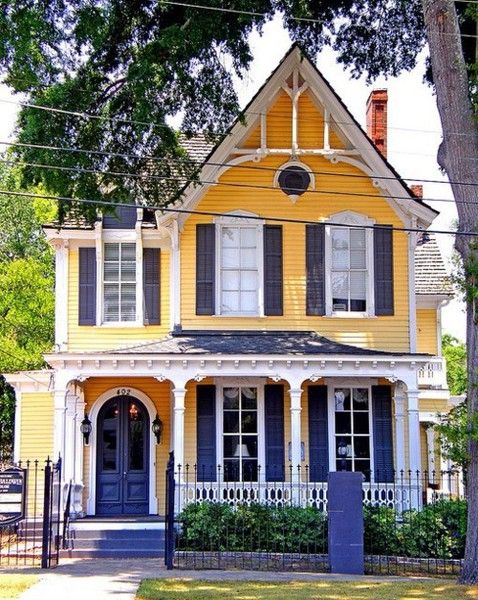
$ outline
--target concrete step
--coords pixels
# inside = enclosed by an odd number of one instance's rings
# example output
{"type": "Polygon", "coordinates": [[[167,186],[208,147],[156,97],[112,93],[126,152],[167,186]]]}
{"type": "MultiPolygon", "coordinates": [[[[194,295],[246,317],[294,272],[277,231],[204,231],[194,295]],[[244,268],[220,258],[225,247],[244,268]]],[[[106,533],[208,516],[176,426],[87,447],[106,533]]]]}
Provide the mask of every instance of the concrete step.
{"type": "Polygon", "coordinates": [[[159,540],[152,538],[118,538],[114,539],[108,538],[99,539],[91,538],[83,539],[73,538],[69,544],[75,549],[103,549],[120,550],[126,547],[132,547],[144,550],[158,550],[162,551],[164,548],[164,540],[159,540]]]}
{"type": "Polygon", "coordinates": [[[95,539],[114,540],[144,539],[159,540],[164,540],[165,535],[165,531],[156,529],[129,530],[98,530],[76,529],[70,528],[70,534],[72,538],[79,540],[95,539]]]}
{"type": "Polygon", "coordinates": [[[82,558],[127,558],[164,557],[165,536],[164,523],[157,521],[117,521],[111,520],[107,521],[93,520],[79,520],[70,523],[69,549],[61,551],[61,557],[82,558]]]}
{"type": "Polygon", "coordinates": [[[80,549],[60,550],[60,558],[131,558],[164,558],[164,550],[146,550],[134,548],[125,548],[116,550],[106,549],[80,549]]]}

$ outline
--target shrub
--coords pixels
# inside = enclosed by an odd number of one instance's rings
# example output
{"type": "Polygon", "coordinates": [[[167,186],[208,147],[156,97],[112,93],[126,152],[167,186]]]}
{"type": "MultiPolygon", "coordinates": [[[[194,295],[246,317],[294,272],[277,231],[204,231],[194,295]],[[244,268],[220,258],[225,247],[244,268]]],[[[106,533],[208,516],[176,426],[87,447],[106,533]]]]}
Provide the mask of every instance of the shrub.
{"type": "Polygon", "coordinates": [[[179,515],[180,528],[178,540],[178,548],[185,550],[228,551],[258,551],[298,553],[326,553],[327,537],[327,516],[317,509],[310,507],[279,507],[255,503],[250,505],[242,504],[234,508],[228,505],[211,502],[204,502],[200,504],[190,504],[179,515]]]}
{"type": "MultiPolygon", "coordinates": [[[[262,551],[282,553],[327,553],[327,515],[316,508],[290,506],[280,507],[255,503],[249,505],[243,504],[233,507],[226,503],[204,502],[186,506],[179,516],[178,550],[209,551],[250,552],[262,551]]],[[[400,516],[394,508],[364,506],[364,545],[366,554],[446,559],[463,557],[466,533],[467,503],[463,500],[442,500],[424,507],[421,511],[413,510],[405,511],[400,516]]]]}

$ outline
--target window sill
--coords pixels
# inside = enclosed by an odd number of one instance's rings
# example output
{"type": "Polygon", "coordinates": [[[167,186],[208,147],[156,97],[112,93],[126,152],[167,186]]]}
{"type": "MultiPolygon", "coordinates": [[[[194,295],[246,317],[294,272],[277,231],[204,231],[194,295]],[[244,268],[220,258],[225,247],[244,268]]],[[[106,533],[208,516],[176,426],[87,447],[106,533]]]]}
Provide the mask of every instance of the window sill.
{"type": "Polygon", "coordinates": [[[135,328],[144,328],[145,324],[141,322],[135,322],[127,321],[125,322],[104,322],[96,326],[98,328],[135,328]]]}
{"type": "Polygon", "coordinates": [[[224,318],[242,318],[240,319],[249,318],[264,318],[267,316],[262,314],[256,313],[255,314],[249,313],[229,313],[225,314],[219,313],[218,314],[212,315],[212,316],[224,318]]]}
{"type": "Polygon", "coordinates": [[[360,319],[369,318],[376,318],[376,315],[363,312],[355,312],[340,311],[336,312],[333,312],[324,316],[327,318],[354,319],[356,318],[360,319]]]}

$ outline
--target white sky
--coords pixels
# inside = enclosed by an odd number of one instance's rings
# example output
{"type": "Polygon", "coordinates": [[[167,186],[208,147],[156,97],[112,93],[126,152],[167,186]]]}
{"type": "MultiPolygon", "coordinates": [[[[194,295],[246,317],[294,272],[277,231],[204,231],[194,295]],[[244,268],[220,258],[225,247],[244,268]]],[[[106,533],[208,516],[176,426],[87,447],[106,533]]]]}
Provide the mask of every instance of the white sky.
{"type": "MultiPolygon", "coordinates": [[[[445,180],[439,170],[436,160],[437,149],[441,138],[441,128],[435,101],[430,87],[423,83],[423,63],[412,72],[403,74],[397,78],[377,80],[372,86],[367,87],[364,80],[353,80],[336,61],[332,51],[327,49],[319,56],[318,67],[361,125],[365,125],[365,104],[371,89],[378,87],[387,87],[389,96],[388,113],[388,159],[403,178],[445,180]]],[[[262,37],[253,32],[251,39],[254,61],[244,80],[236,82],[240,101],[242,106],[248,102],[267,78],[290,47],[291,40],[276,18],[272,23],[266,24],[262,37]]],[[[462,302],[454,301],[443,309],[443,330],[465,340],[465,316],[462,302]]],[[[432,225],[433,229],[450,229],[457,217],[454,204],[449,202],[433,202],[432,207],[441,212],[432,225]]],[[[0,102],[0,140],[5,140],[12,135],[16,111],[16,106],[0,102]]],[[[424,184],[424,198],[452,199],[451,190],[447,184],[424,184]]],[[[452,252],[453,236],[438,235],[437,239],[448,268],[452,252]]],[[[0,99],[13,99],[6,86],[0,86],[0,99]]]]}

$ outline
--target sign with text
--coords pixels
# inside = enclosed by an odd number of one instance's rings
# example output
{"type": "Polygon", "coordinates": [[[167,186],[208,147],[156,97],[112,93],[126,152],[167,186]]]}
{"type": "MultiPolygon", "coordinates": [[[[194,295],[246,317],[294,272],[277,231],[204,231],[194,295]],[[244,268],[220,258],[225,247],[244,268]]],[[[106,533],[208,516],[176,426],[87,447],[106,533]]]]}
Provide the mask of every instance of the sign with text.
{"type": "Polygon", "coordinates": [[[26,470],[14,467],[12,467],[0,472],[0,526],[14,523],[24,518],[25,514],[26,488],[26,470]]]}

